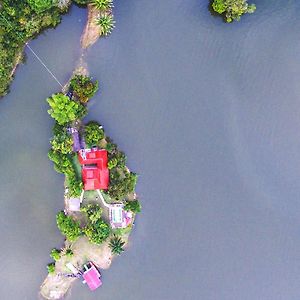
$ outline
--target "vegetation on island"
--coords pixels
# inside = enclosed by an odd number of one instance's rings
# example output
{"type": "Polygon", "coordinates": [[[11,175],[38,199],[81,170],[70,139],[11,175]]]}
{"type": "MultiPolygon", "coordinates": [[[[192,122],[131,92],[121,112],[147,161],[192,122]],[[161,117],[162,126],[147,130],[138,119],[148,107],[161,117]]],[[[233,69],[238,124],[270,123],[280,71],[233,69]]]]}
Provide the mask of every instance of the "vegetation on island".
{"type": "Polygon", "coordinates": [[[98,81],[93,82],[91,78],[87,76],[81,75],[76,75],[71,79],[70,83],[70,87],[71,89],[74,93],[81,103],[87,103],[88,100],[94,96],[97,91],[99,87],[98,81]]]}
{"type": "Polygon", "coordinates": [[[99,123],[94,121],[91,121],[85,125],[84,132],[85,140],[88,145],[93,146],[97,146],[104,137],[104,131],[102,127],[99,123]]]}
{"type": "Polygon", "coordinates": [[[214,11],[224,16],[224,19],[229,23],[235,20],[239,21],[242,15],[248,13],[253,13],[256,9],[256,8],[255,4],[248,4],[248,0],[213,0],[212,3],[212,7],[214,11]]]}
{"type": "Polygon", "coordinates": [[[53,274],[55,271],[55,263],[51,263],[47,265],[47,269],[49,274],[53,274]]]}
{"type": "Polygon", "coordinates": [[[107,10],[113,8],[113,0],[91,0],[91,4],[97,8],[98,10],[102,11],[107,10]]]}
{"type": "Polygon", "coordinates": [[[97,23],[100,27],[100,31],[101,35],[108,36],[112,31],[115,27],[115,23],[114,19],[112,15],[104,14],[106,15],[102,15],[98,18],[97,23]]]}
{"type": "Polygon", "coordinates": [[[75,241],[78,237],[82,235],[82,231],[79,222],[74,220],[71,216],[68,216],[62,211],[58,213],[56,217],[57,225],[62,234],[71,242],[75,241]]]}
{"type": "Polygon", "coordinates": [[[53,94],[52,97],[48,98],[47,101],[51,108],[48,111],[52,118],[54,118],[59,125],[63,125],[70,122],[74,121],[74,120],[83,118],[86,115],[87,111],[85,106],[80,103],[81,102],[71,100],[69,97],[61,93],[56,93],[58,94],[53,94]]]}
{"type": "Polygon", "coordinates": [[[55,248],[53,249],[52,249],[50,253],[50,257],[55,261],[58,261],[61,257],[61,251],[55,248]]]}
{"type": "Polygon", "coordinates": [[[140,203],[137,199],[132,201],[127,201],[124,207],[125,210],[130,211],[136,214],[141,212],[141,205],[140,203]]]}
{"type": "Polygon", "coordinates": [[[123,245],[124,247],[125,243],[121,238],[121,237],[115,235],[110,239],[109,246],[113,254],[120,255],[124,250],[123,245]]]}

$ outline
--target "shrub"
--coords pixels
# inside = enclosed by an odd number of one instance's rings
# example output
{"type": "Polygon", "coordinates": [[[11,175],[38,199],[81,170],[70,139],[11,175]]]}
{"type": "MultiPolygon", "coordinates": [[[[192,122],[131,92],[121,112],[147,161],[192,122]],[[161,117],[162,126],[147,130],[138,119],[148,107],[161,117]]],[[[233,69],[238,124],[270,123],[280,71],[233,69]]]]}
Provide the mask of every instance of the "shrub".
{"type": "Polygon", "coordinates": [[[86,5],[91,1],[89,0],[74,0],[72,1],[79,5],[86,5]]]}
{"type": "Polygon", "coordinates": [[[113,254],[115,254],[119,255],[124,251],[123,247],[125,243],[121,238],[115,235],[110,239],[109,246],[113,254]]]}
{"type": "Polygon", "coordinates": [[[115,27],[115,23],[114,19],[112,15],[102,15],[104,16],[100,16],[97,21],[97,25],[101,26],[100,27],[100,35],[108,36],[112,31],[115,27]]]}
{"type": "Polygon", "coordinates": [[[76,96],[79,100],[80,102],[85,103],[91,98],[94,96],[97,91],[99,87],[98,81],[97,80],[93,82],[91,78],[87,76],[81,75],[76,75],[71,79],[70,84],[70,86],[76,96]]]}
{"type": "Polygon", "coordinates": [[[97,9],[101,10],[105,10],[109,9],[113,7],[113,0],[92,0],[91,2],[97,9]]]}
{"type": "Polygon", "coordinates": [[[55,249],[52,249],[50,253],[50,257],[53,258],[54,261],[56,261],[60,259],[61,257],[61,251],[57,249],[53,248],[55,249]]]}
{"type": "Polygon", "coordinates": [[[67,257],[72,257],[74,254],[72,250],[73,249],[68,248],[65,253],[67,257]]]}
{"type": "Polygon", "coordinates": [[[128,211],[132,211],[134,213],[140,213],[141,211],[141,205],[139,201],[138,200],[135,200],[131,201],[127,201],[124,207],[124,209],[128,211]]]}
{"type": "Polygon", "coordinates": [[[53,274],[55,271],[55,263],[51,263],[47,265],[47,269],[49,274],[53,274]]]}
{"type": "Polygon", "coordinates": [[[104,130],[102,129],[100,124],[94,121],[91,121],[85,125],[85,140],[87,144],[92,145],[97,145],[100,141],[100,140],[104,138],[104,130]]]}
{"type": "Polygon", "coordinates": [[[71,241],[71,242],[76,240],[82,233],[79,222],[73,220],[73,218],[69,216],[65,215],[63,211],[62,211],[58,213],[56,217],[57,225],[59,229],[64,236],[66,236],[67,240],[71,241]]]}

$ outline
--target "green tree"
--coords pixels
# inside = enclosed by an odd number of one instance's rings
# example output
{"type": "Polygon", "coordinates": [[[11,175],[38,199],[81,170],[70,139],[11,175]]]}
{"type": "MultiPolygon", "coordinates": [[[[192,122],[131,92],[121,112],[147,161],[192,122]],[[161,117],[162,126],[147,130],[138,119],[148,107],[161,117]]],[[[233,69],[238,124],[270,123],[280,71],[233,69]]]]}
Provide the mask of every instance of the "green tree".
{"type": "Polygon", "coordinates": [[[104,11],[102,10],[107,10],[113,7],[113,0],[93,0],[91,1],[92,5],[93,5],[98,9],[104,11]]]}
{"type": "Polygon", "coordinates": [[[67,185],[69,190],[68,191],[68,196],[71,197],[80,197],[81,194],[83,189],[83,185],[82,180],[77,178],[75,171],[74,173],[71,173],[67,174],[67,185]]]}
{"type": "Polygon", "coordinates": [[[83,230],[85,234],[92,243],[99,245],[108,238],[108,237],[110,233],[110,229],[109,225],[105,223],[102,219],[98,219],[95,223],[89,222],[83,230]]]}
{"type": "Polygon", "coordinates": [[[79,222],[74,220],[73,219],[72,217],[65,215],[66,214],[62,211],[58,213],[56,217],[57,225],[59,229],[64,236],[66,236],[67,240],[71,241],[72,242],[76,240],[82,233],[79,222]]]}
{"type": "Polygon", "coordinates": [[[52,97],[47,99],[47,101],[52,109],[48,109],[48,113],[52,116],[51,117],[55,119],[59,125],[63,125],[67,123],[83,117],[87,112],[86,107],[79,103],[75,101],[69,99],[69,97],[61,93],[57,93],[59,94],[53,94],[52,97]]]}
{"type": "Polygon", "coordinates": [[[113,169],[114,167],[118,167],[119,169],[124,170],[126,166],[126,162],[127,158],[125,154],[121,151],[120,152],[117,148],[110,152],[109,151],[108,158],[109,158],[108,167],[109,169],[113,169]]]}
{"type": "Polygon", "coordinates": [[[42,12],[49,9],[57,3],[57,1],[51,0],[27,0],[31,8],[38,13],[42,12]]]}
{"type": "Polygon", "coordinates": [[[97,25],[101,26],[100,27],[100,35],[108,36],[112,31],[115,27],[115,23],[114,19],[112,15],[102,15],[104,16],[100,16],[97,21],[97,25]]]}
{"type": "Polygon", "coordinates": [[[110,169],[110,170],[116,167],[118,163],[118,162],[117,158],[113,158],[109,160],[108,163],[108,169],[110,169]]]}
{"type": "Polygon", "coordinates": [[[104,138],[104,131],[99,123],[95,122],[96,121],[91,121],[85,125],[84,134],[85,132],[85,140],[87,144],[92,145],[97,145],[100,141],[100,140],[104,138]]]}
{"type": "Polygon", "coordinates": [[[123,177],[116,169],[115,171],[114,169],[110,171],[110,184],[108,190],[108,194],[113,198],[117,200],[121,200],[134,191],[137,180],[137,175],[134,173],[125,172],[125,174],[123,177]]]}
{"type": "Polygon", "coordinates": [[[81,212],[85,213],[90,223],[91,222],[93,224],[97,222],[97,221],[101,219],[102,213],[102,208],[97,204],[89,204],[81,207],[81,212]]]}
{"type": "Polygon", "coordinates": [[[70,87],[72,88],[75,95],[79,100],[80,102],[84,103],[88,102],[88,100],[94,96],[97,91],[99,87],[99,84],[97,80],[93,82],[91,78],[92,77],[81,75],[76,75],[71,79],[70,83],[70,87]]]}
{"type": "Polygon", "coordinates": [[[141,211],[141,205],[139,201],[138,200],[135,200],[131,201],[127,201],[124,207],[125,210],[128,211],[132,211],[134,213],[140,213],[141,211]]]}
{"type": "Polygon", "coordinates": [[[57,249],[53,248],[55,249],[52,249],[50,253],[50,257],[53,258],[54,261],[58,261],[61,257],[61,251],[57,249]]]}
{"type": "Polygon", "coordinates": [[[75,172],[74,169],[70,155],[61,153],[62,152],[55,151],[51,149],[50,149],[48,153],[48,157],[54,164],[54,169],[59,173],[68,174],[72,174],[75,172]]]}
{"type": "Polygon", "coordinates": [[[73,141],[72,136],[65,132],[61,132],[53,137],[53,138],[50,142],[53,150],[56,151],[60,152],[64,154],[67,154],[72,152],[73,148],[72,149],[73,143],[73,141]]]}
{"type": "Polygon", "coordinates": [[[231,22],[235,20],[239,21],[242,15],[246,13],[253,13],[257,7],[253,4],[249,5],[247,0],[213,0],[212,5],[213,10],[220,14],[225,14],[225,18],[227,22],[231,22]]]}
{"type": "Polygon", "coordinates": [[[113,254],[115,254],[120,255],[124,250],[123,245],[124,247],[125,242],[119,237],[115,235],[110,239],[109,246],[113,254]]]}
{"type": "Polygon", "coordinates": [[[49,274],[53,274],[55,271],[55,263],[51,263],[47,265],[47,269],[49,274]]]}

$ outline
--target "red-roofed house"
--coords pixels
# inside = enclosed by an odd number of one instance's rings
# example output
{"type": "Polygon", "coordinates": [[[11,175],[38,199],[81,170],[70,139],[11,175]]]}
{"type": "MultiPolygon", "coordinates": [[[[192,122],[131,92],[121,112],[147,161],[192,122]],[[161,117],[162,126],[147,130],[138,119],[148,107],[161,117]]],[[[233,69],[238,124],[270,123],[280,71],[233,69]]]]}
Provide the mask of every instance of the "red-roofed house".
{"type": "Polygon", "coordinates": [[[84,190],[95,190],[100,189],[104,190],[108,188],[109,182],[109,171],[107,167],[107,163],[108,159],[106,150],[102,150],[95,148],[91,149],[83,149],[78,152],[78,157],[79,161],[82,166],[82,177],[84,185],[84,190]]]}
{"type": "Polygon", "coordinates": [[[102,285],[102,283],[101,278],[100,280],[101,275],[100,273],[92,262],[88,262],[90,263],[84,265],[84,271],[82,275],[82,276],[84,280],[83,282],[87,284],[92,291],[96,289],[102,285]]]}

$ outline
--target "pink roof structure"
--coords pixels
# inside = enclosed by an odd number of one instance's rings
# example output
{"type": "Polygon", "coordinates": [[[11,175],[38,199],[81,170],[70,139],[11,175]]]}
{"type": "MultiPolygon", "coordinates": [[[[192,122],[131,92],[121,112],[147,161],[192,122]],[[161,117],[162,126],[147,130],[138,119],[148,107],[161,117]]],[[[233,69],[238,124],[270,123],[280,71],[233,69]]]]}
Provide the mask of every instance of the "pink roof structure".
{"type": "Polygon", "coordinates": [[[90,289],[91,290],[93,291],[102,285],[102,283],[101,278],[100,280],[101,275],[100,273],[92,262],[87,263],[89,264],[84,265],[84,268],[85,270],[82,276],[83,276],[84,282],[85,284],[86,282],[90,289]]]}

